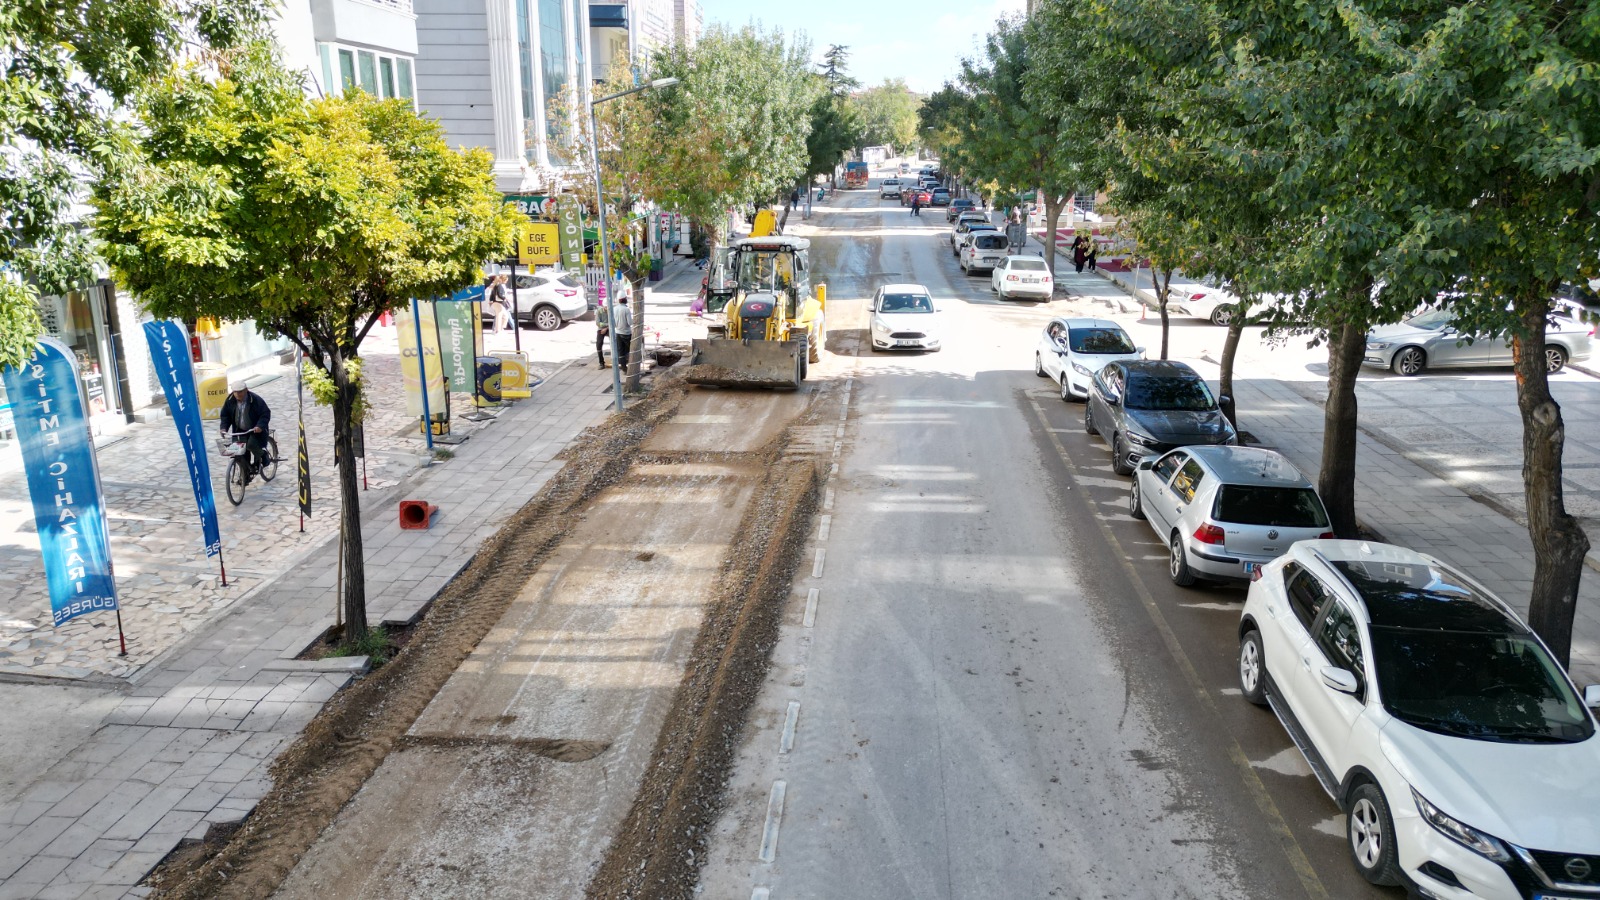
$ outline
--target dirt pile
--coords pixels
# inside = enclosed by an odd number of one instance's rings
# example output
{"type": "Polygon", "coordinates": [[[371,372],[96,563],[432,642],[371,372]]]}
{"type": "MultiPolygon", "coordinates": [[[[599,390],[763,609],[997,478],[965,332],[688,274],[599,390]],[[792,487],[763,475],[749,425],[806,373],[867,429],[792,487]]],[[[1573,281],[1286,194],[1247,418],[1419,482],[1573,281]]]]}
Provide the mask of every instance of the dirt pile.
{"type": "MultiPolygon", "coordinates": [[[[274,787],[224,847],[198,867],[175,856],[153,873],[149,881],[166,898],[264,898],[270,895],[330,822],[401,739],[449,677],[501,617],[522,586],[571,529],[593,498],[625,475],[641,442],[674,412],[686,388],[668,379],[623,414],[587,432],[564,455],[567,465],[479,551],[470,565],[442,591],[407,645],[387,666],[340,693],[273,765],[274,787]]],[[[602,753],[605,747],[543,747],[552,758],[602,753]]]]}
{"type": "Polygon", "coordinates": [[[733,387],[758,387],[791,388],[797,387],[794,381],[790,376],[771,376],[727,367],[703,363],[690,366],[685,369],[682,376],[689,383],[701,385],[733,387]]]}

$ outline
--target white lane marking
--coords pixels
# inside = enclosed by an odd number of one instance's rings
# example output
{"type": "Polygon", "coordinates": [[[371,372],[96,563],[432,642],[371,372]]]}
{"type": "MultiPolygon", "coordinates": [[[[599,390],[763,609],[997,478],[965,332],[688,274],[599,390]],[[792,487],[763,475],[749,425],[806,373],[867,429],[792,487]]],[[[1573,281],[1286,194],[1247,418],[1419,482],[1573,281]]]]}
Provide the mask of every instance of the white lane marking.
{"type": "Polygon", "coordinates": [[[1242,601],[1235,603],[1204,602],[1190,603],[1180,603],[1179,605],[1186,608],[1227,611],[1237,613],[1242,609],[1242,601]]]}
{"type": "Polygon", "coordinates": [[[822,577],[826,552],[825,548],[817,548],[813,568],[812,577],[817,578],[822,577]]]}
{"type": "Polygon", "coordinates": [[[833,448],[832,455],[836,458],[840,456],[842,449],[842,441],[835,441],[833,448]]]}
{"type": "Polygon", "coordinates": [[[768,887],[763,886],[754,888],[751,896],[751,900],[769,900],[770,896],[770,891],[768,887]]]}
{"type": "Polygon", "coordinates": [[[822,541],[827,540],[831,529],[831,514],[824,514],[819,517],[819,528],[817,540],[822,541]]]}
{"type": "Polygon", "coordinates": [[[684,424],[707,425],[732,423],[734,419],[733,415],[713,414],[707,415],[684,415],[674,416],[671,421],[677,424],[684,424]]]}
{"type": "Polygon", "coordinates": [[[844,425],[840,424],[836,429],[836,438],[842,438],[845,434],[846,429],[844,425]]]}
{"type": "Polygon", "coordinates": [[[815,616],[820,593],[820,589],[813,588],[808,591],[806,604],[803,619],[803,626],[809,628],[814,626],[815,616]]]}
{"type": "Polygon", "coordinates": [[[786,789],[786,783],[780,779],[772,784],[759,854],[759,859],[763,862],[770,863],[774,861],[786,789]]]}
{"type": "Polygon", "coordinates": [[[1220,688],[1219,693],[1230,696],[1242,696],[1242,690],[1238,688],[1220,688]]]}
{"type": "Polygon", "coordinates": [[[798,715],[800,708],[800,700],[790,700],[787,705],[787,713],[780,740],[779,755],[787,755],[793,746],[798,715]]]}
{"type": "Polygon", "coordinates": [[[834,501],[834,490],[830,488],[825,489],[823,508],[830,511],[833,507],[834,501]]]}
{"type": "Polygon", "coordinates": [[[839,469],[839,464],[835,462],[831,464],[830,471],[830,477],[838,475],[839,469]]]}
{"type": "Polygon", "coordinates": [[[1313,773],[1299,750],[1291,746],[1264,760],[1257,761],[1251,760],[1251,766],[1260,769],[1264,769],[1286,775],[1311,777],[1313,773]]]}

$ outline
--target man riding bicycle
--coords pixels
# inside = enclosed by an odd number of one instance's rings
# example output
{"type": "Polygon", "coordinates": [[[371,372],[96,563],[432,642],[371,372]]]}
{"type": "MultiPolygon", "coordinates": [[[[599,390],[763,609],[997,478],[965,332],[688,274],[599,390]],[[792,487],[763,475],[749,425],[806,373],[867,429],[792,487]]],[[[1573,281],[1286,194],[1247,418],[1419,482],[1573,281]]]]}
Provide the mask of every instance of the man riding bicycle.
{"type": "Polygon", "coordinates": [[[247,483],[269,461],[266,446],[271,414],[267,404],[260,396],[250,392],[242,378],[229,382],[230,396],[224,401],[220,415],[220,426],[224,440],[236,435],[244,436],[251,464],[246,466],[245,479],[247,483]]]}

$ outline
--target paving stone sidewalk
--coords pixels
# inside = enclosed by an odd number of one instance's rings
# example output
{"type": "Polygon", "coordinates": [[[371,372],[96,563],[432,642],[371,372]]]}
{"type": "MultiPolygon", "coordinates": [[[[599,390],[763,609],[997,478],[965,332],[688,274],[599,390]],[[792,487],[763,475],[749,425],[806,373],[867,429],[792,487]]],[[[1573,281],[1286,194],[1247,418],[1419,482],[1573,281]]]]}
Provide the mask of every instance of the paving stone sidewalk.
{"type": "MultiPolygon", "coordinates": [[[[1432,470],[1427,463],[1438,464],[1420,449],[1402,453],[1405,442],[1389,438],[1382,426],[1363,427],[1358,435],[1357,512],[1360,521],[1388,541],[1430,553],[1472,575],[1525,615],[1532,583],[1533,550],[1526,526],[1503,512],[1503,502],[1487,502],[1432,470]]],[[[1242,360],[1236,367],[1235,390],[1241,425],[1264,445],[1279,450],[1305,472],[1320,471],[1324,414],[1320,400],[1325,381],[1283,379],[1254,360],[1242,360]]],[[[1570,671],[1578,685],[1600,682],[1600,574],[1592,564],[1581,583],[1570,671]]],[[[1119,288],[1111,282],[1120,278],[1126,287],[1127,273],[1100,272],[1099,278],[1067,272],[1060,277],[1074,295],[1099,303],[1117,304],[1119,288]]],[[[1409,397],[1368,392],[1361,395],[1361,416],[1374,422],[1416,421],[1416,416],[1404,414],[1409,397]]],[[[1520,466],[1520,443],[1503,444],[1508,466],[1520,466]]],[[[1215,359],[1190,360],[1209,378],[1217,378],[1215,359]]],[[[1475,414],[1480,422],[1488,413],[1480,408],[1475,414]]]]}
{"type": "MultiPolygon", "coordinates": [[[[278,575],[261,581],[132,676],[130,692],[93,735],[0,808],[0,900],[143,897],[136,883],[184,838],[201,838],[212,823],[241,820],[269,789],[268,765],[336,691],[359,673],[359,660],[296,661],[292,658],[333,622],[336,546],[331,537],[283,564],[278,575]]],[[[554,457],[586,428],[604,420],[611,410],[609,373],[586,365],[565,365],[525,400],[505,410],[465,443],[453,447],[455,457],[403,477],[396,490],[441,507],[430,531],[401,531],[393,501],[363,506],[370,621],[407,621],[470,561],[478,546],[563,466],[554,457]]]]}

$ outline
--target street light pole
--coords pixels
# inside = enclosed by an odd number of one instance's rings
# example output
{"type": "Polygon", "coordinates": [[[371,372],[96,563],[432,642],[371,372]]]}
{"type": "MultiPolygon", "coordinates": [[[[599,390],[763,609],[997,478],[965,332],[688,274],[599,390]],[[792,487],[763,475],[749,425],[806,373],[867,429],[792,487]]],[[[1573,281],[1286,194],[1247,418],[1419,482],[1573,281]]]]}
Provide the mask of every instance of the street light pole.
{"type": "Polygon", "coordinates": [[[601,250],[602,272],[601,283],[602,299],[607,305],[608,341],[612,359],[612,375],[615,410],[620,413],[624,410],[624,404],[621,379],[621,363],[619,359],[616,324],[616,305],[611,283],[608,245],[606,239],[605,207],[599,150],[599,135],[595,107],[601,103],[652,88],[666,87],[679,82],[678,78],[662,78],[631,89],[592,99],[589,104],[591,124],[591,147],[597,193],[598,227],[597,235],[601,250]]]}

